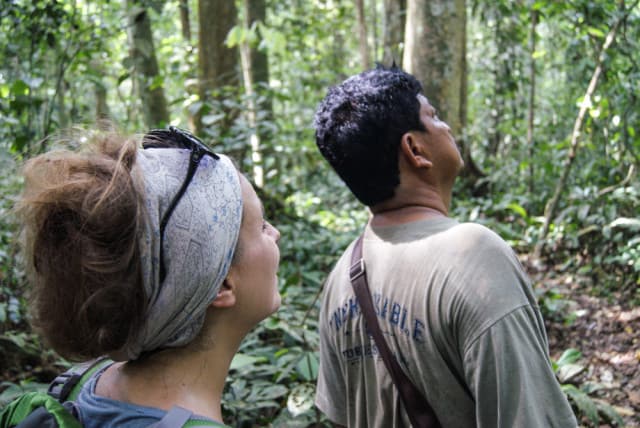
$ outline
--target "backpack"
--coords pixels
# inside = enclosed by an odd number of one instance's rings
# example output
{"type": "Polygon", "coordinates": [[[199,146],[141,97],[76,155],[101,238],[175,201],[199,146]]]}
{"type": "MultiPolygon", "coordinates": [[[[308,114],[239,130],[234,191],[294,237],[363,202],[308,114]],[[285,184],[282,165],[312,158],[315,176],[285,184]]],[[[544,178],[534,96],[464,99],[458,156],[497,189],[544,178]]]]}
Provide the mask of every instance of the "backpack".
{"type": "MultiPolygon", "coordinates": [[[[26,393],[17,398],[0,411],[0,428],[82,428],[74,401],[79,394],[83,386],[91,377],[94,373],[112,363],[112,359],[102,358],[75,366],[55,378],[49,386],[47,393],[37,392],[26,393]]],[[[217,426],[221,425],[207,421],[189,419],[194,414],[186,409],[174,405],[161,420],[153,424],[148,428],[169,428],[182,427],[217,426]]]]}

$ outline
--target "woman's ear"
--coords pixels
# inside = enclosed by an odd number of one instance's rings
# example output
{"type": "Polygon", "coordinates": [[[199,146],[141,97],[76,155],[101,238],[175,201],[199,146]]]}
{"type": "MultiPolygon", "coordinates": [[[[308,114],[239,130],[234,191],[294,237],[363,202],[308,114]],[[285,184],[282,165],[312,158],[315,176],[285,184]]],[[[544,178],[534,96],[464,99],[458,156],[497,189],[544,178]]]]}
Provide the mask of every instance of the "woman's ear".
{"type": "Polygon", "coordinates": [[[213,301],[211,302],[211,306],[218,308],[229,308],[235,305],[236,301],[235,285],[232,276],[228,275],[224,280],[217,295],[213,301]]]}
{"type": "Polygon", "coordinates": [[[424,145],[424,141],[416,135],[413,131],[409,131],[402,136],[400,148],[402,154],[410,165],[416,168],[431,168],[433,164],[428,158],[428,154],[424,145]]]}

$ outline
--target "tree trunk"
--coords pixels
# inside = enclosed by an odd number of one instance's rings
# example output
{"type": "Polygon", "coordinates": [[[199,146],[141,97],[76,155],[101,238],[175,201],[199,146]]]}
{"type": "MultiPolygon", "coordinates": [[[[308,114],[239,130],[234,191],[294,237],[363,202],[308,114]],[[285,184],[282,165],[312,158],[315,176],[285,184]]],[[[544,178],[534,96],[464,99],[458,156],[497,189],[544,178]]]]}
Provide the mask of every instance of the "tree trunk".
{"type": "Polygon", "coordinates": [[[366,17],[364,9],[364,0],[355,0],[358,26],[359,40],[359,46],[361,61],[361,66],[364,71],[370,68],[370,57],[368,44],[367,37],[367,32],[366,17]]]}
{"type": "Polygon", "coordinates": [[[191,39],[190,22],[190,12],[189,7],[188,0],[180,0],[179,5],[180,17],[182,34],[184,39],[189,43],[191,39]]]}
{"type": "Polygon", "coordinates": [[[415,76],[422,82],[424,93],[437,110],[440,117],[444,118],[451,128],[453,133],[458,139],[466,167],[464,172],[474,186],[477,178],[483,175],[472,159],[470,149],[463,137],[467,119],[466,44],[466,9],[465,0],[408,0],[405,37],[405,48],[403,58],[403,68],[415,76]]]}
{"type": "Polygon", "coordinates": [[[492,75],[493,79],[493,93],[491,99],[492,104],[490,109],[491,121],[491,125],[488,131],[488,140],[487,155],[492,157],[496,156],[500,148],[502,137],[500,129],[500,125],[502,121],[505,101],[506,84],[505,79],[512,78],[506,72],[505,59],[501,58],[503,51],[508,48],[505,38],[502,34],[501,20],[497,18],[495,26],[494,37],[496,45],[496,57],[493,58],[493,71],[492,75]]]}
{"type": "Polygon", "coordinates": [[[535,111],[536,68],[535,63],[536,30],[538,15],[538,10],[531,10],[531,24],[529,41],[530,61],[530,79],[527,128],[527,141],[529,156],[529,179],[528,188],[530,194],[533,195],[535,188],[535,179],[534,175],[535,171],[534,166],[535,162],[533,161],[535,153],[534,125],[535,111]]]}
{"type": "MultiPolygon", "coordinates": [[[[199,10],[199,97],[207,110],[206,104],[216,100],[220,110],[211,113],[224,114],[224,118],[216,123],[217,130],[215,134],[220,137],[228,135],[232,123],[238,112],[230,107],[221,105],[223,96],[219,91],[225,87],[230,87],[239,83],[239,79],[237,67],[238,63],[238,52],[236,48],[230,48],[226,46],[225,41],[228,33],[235,25],[237,18],[237,12],[234,0],[199,0],[198,6],[199,10]],[[215,91],[216,98],[213,97],[215,91]]],[[[203,130],[202,115],[198,114],[195,121],[198,134],[202,134],[203,130]]]]}
{"type": "Polygon", "coordinates": [[[96,122],[109,119],[110,114],[107,102],[107,92],[105,86],[100,82],[94,83],[95,99],[95,116],[96,122]]]}
{"type": "MultiPolygon", "coordinates": [[[[249,125],[251,129],[250,141],[253,176],[254,183],[259,187],[264,186],[264,167],[263,160],[265,155],[270,156],[264,149],[263,143],[272,137],[260,129],[258,119],[260,115],[260,121],[272,121],[272,107],[271,98],[267,96],[260,96],[268,86],[269,74],[267,56],[264,52],[259,50],[255,44],[251,45],[248,41],[244,41],[240,48],[244,84],[248,99],[248,109],[247,114],[249,125]]],[[[243,0],[244,11],[243,16],[243,25],[247,31],[259,22],[264,22],[266,17],[266,9],[265,0],[243,0]]]]}
{"type": "Polygon", "coordinates": [[[127,0],[129,25],[130,57],[133,63],[135,78],[143,112],[145,126],[151,128],[164,126],[170,121],[160,73],[155,53],[150,20],[146,9],[142,7],[139,0],[127,0]]]}
{"type": "Polygon", "coordinates": [[[70,123],[69,116],[66,104],[67,91],[68,83],[64,78],[60,87],[59,93],[56,99],[57,107],[56,107],[58,118],[58,123],[57,125],[59,129],[67,129],[70,123]]]}
{"type": "Polygon", "coordinates": [[[394,63],[401,65],[402,61],[403,51],[402,47],[404,42],[406,7],[406,0],[384,0],[383,58],[383,64],[389,66],[394,63]]]}

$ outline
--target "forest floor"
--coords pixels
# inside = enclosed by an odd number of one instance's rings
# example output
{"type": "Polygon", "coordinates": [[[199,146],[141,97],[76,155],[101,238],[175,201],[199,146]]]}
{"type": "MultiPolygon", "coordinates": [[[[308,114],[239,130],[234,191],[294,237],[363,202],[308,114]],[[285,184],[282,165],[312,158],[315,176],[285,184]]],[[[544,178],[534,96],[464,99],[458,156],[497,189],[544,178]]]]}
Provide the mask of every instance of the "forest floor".
{"type": "MultiPolygon", "coordinates": [[[[554,312],[545,311],[551,358],[555,361],[570,347],[582,352],[582,358],[575,363],[583,368],[573,376],[562,382],[572,384],[579,388],[589,387],[591,391],[589,397],[609,403],[623,417],[626,427],[640,427],[640,308],[637,304],[636,290],[613,292],[606,296],[593,295],[593,280],[588,277],[566,272],[562,274],[562,266],[548,266],[536,269],[531,261],[524,257],[523,262],[532,278],[536,292],[553,294],[554,312]]],[[[602,422],[600,427],[610,427],[606,422],[602,422]]]]}

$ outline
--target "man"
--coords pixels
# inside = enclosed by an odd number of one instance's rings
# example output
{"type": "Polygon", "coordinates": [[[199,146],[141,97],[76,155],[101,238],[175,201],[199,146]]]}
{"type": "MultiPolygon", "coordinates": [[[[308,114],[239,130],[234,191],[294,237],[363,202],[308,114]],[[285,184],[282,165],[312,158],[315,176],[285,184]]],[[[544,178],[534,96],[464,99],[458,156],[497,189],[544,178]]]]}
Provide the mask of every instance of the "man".
{"type": "MultiPolygon", "coordinates": [[[[544,325],[529,282],[513,251],[501,238],[483,226],[448,219],[453,184],[464,163],[447,124],[440,120],[414,77],[397,69],[377,68],[352,77],[330,90],[315,114],[316,142],[321,152],[356,197],[371,209],[372,216],[364,231],[364,261],[378,322],[391,350],[410,379],[422,391],[443,427],[459,428],[470,427],[576,427],[576,420],[551,368],[544,325]]],[[[372,337],[369,336],[348,276],[353,243],[337,262],[326,283],[320,317],[320,366],[316,404],[337,426],[362,427],[409,427],[410,423],[372,337]]]]}

